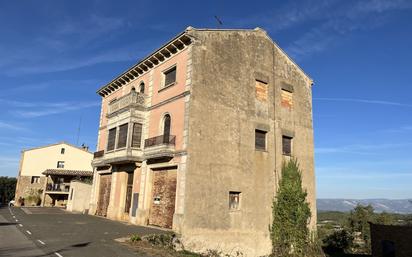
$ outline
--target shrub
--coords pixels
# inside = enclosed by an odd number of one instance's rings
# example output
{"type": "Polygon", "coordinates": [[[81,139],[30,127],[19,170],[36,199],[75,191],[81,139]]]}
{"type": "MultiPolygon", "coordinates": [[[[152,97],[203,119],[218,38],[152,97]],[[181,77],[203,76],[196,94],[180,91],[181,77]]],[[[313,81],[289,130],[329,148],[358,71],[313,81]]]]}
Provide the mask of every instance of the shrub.
{"type": "Polygon", "coordinates": [[[132,235],[130,239],[131,242],[137,242],[142,240],[140,236],[138,235],[132,235]]]}
{"type": "Polygon", "coordinates": [[[323,242],[327,251],[327,252],[331,253],[338,252],[344,252],[348,251],[353,244],[354,239],[350,232],[344,229],[340,230],[335,231],[324,239],[323,238],[323,242]]]}

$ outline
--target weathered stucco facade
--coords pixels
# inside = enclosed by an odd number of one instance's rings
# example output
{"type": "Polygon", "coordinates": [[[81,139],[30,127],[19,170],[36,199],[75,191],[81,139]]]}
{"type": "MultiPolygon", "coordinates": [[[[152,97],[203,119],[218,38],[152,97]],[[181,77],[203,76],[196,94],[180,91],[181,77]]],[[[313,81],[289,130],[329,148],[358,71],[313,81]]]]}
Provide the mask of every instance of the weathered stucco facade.
{"type": "Polygon", "coordinates": [[[293,157],[297,159],[303,172],[303,184],[308,193],[308,200],[312,209],[311,228],[315,230],[316,216],[311,80],[261,29],[247,30],[218,30],[196,29],[190,27],[161,48],[102,88],[97,92],[103,97],[98,146],[94,161],[95,170],[91,209],[96,214],[141,225],[155,225],[172,229],[181,235],[181,239],[186,249],[201,251],[216,249],[226,252],[240,251],[247,255],[254,256],[266,254],[272,250],[268,229],[271,223],[272,203],[280,176],[283,161],[293,157]],[[134,94],[132,87],[139,91],[143,81],[145,89],[139,94],[144,102],[125,104],[115,114],[108,110],[130,94],[134,94]],[[122,137],[120,126],[127,123],[129,128],[127,135],[127,145],[118,149],[112,146],[122,137]],[[169,67],[175,67],[175,81],[168,87],[163,86],[169,79],[169,67]],[[142,124],[141,133],[132,133],[134,123],[142,124]],[[118,127],[116,136],[110,136],[108,130],[118,127]],[[131,147],[135,139],[140,139],[139,147],[131,147]],[[155,136],[161,136],[157,142],[155,136]]]}

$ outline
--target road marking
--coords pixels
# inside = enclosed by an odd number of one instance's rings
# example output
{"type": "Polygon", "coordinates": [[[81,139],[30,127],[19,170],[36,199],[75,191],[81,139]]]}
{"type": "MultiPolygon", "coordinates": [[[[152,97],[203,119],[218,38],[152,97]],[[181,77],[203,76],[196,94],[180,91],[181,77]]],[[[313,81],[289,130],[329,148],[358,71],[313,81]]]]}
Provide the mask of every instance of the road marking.
{"type": "Polygon", "coordinates": [[[30,235],[33,234],[28,230],[25,231],[30,235]]]}
{"type": "Polygon", "coordinates": [[[15,219],[16,222],[19,222],[17,221],[19,220],[15,219]]]}
{"type": "Polygon", "coordinates": [[[17,217],[13,216],[11,217],[15,218],[17,217]]]}
{"type": "Polygon", "coordinates": [[[17,224],[21,227],[23,227],[23,225],[21,224],[17,224]]]}
{"type": "Polygon", "coordinates": [[[45,245],[45,243],[43,241],[39,240],[37,240],[40,244],[45,245]]]}
{"type": "Polygon", "coordinates": [[[55,251],[55,255],[57,255],[59,257],[64,257],[62,255],[56,252],[55,251]]]}

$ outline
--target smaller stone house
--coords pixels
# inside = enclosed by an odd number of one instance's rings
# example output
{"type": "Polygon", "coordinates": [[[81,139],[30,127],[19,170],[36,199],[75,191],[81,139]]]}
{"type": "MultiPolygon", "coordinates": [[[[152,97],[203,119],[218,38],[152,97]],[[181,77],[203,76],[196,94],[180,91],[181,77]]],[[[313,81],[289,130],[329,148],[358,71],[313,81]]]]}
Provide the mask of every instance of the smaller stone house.
{"type": "Polygon", "coordinates": [[[390,225],[382,225],[370,223],[371,239],[372,253],[372,257],[412,257],[412,226],[390,225]]]}
{"type": "Polygon", "coordinates": [[[69,193],[70,181],[76,178],[85,179],[92,176],[92,170],[91,163],[93,156],[86,147],[79,147],[63,142],[25,150],[22,151],[21,156],[15,196],[16,204],[18,207],[23,203],[22,199],[24,199],[24,205],[29,206],[37,205],[48,206],[65,206],[69,193]]]}

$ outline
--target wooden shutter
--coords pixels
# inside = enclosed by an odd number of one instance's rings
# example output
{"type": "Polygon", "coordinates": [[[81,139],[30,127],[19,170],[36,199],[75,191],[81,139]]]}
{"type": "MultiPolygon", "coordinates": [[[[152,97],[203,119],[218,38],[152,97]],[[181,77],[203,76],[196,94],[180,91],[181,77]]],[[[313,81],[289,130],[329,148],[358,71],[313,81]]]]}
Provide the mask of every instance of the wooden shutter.
{"type": "Polygon", "coordinates": [[[141,146],[142,128],[142,124],[138,123],[134,123],[133,126],[132,144],[131,146],[133,147],[140,148],[141,146]]]}
{"type": "Polygon", "coordinates": [[[256,149],[265,150],[266,148],[266,132],[264,131],[259,130],[255,130],[255,147],[256,149]]]}
{"type": "Polygon", "coordinates": [[[108,138],[107,151],[109,151],[114,150],[115,146],[116,132],[116,128],[113,128],[109,130],[108,138]]]}
{"type": "Polygon", "coordinates": [[[129,123],[127,123],[120,126],[119,127],[119,135],[118,139],[117,148],[121,148],[126,147],[127,143],[128,124],[129,123]]]}
{"type": "Polygon", "coordinates": [[[282,139],[282,145],[283,155],[287,155],[290,156],[292,151],[292,138],[287,136],[283,136],[282,139]]]}
{"type": "Polygon", "coordinates": [[[165,77],[165,81],[164,86],[167,86],[175,82],[176,80],[176,67],[174,67],[170,69],[164,73],[165,77]]]}

